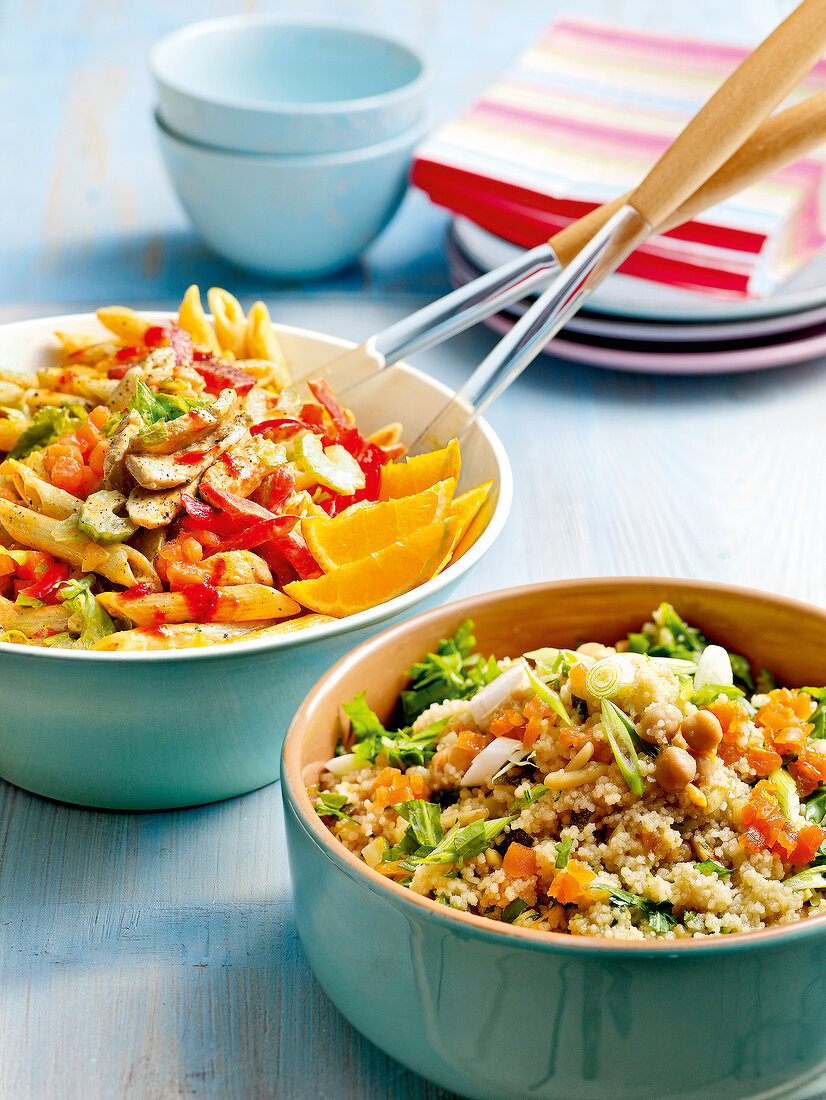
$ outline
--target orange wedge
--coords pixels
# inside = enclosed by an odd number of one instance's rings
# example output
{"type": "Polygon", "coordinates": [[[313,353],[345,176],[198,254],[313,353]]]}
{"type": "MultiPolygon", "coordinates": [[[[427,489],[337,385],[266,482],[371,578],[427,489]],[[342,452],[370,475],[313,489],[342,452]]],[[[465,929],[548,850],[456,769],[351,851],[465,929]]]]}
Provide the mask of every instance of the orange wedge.
{"type": "Polygon", "coordinates": [[[323,516],[310,516],[302,518],[302,532],[312,555],[323,570],[328,572],[409,537],[417,531],[448,515],[456,482],[452,477],[414,495],[378,502],[363,502],[352,506],[335,518],[323,516]]]}
{"type": "Polygon", "coordinates": [[[380,501],[404,497],[418,493],[434,485],[440,481],[453,478],[458,481],[461,465],[459,443],[454,438],[446,448],[411,458],[404,462],[393,463],[383,466],[381,472],[380,501]]]}
{"type": "Polygon", "coordinates": [[[475,538],[468,542],[464,538],[470,534],[471,527],[487,497],[494,482],[488,481],[454,499],[450,507],[449,514],[456,522],[456,529],[453,541],[447,553],[434,572],[434,576],[441,572],[455,557],[461,556],[474,542],[475,538]]]}
{"type": "Polygon", "coordinates": [[[316,579],[295,581],[284,586],[283,591],[305,607],[320,614],[343,616],[367,609],[398,596],[430,578],[452,545],[458,521],[450,519],[432,523],[407,538],[334,570],[316,579]]]}

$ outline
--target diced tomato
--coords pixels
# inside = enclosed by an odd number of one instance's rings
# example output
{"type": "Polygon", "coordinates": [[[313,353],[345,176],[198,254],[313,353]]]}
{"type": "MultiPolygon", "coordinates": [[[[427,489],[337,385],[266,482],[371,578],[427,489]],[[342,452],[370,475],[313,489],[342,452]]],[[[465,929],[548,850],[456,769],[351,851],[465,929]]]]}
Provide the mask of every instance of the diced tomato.
{"type": "MultiPolygon", "coordinates": [[[[120,361],[124,361],[140,357],[143,353],[140,348],[133,346],[127,346],[119,349],[115,354],[115,358],[120,361]]],[[[112,377],[111,372],[109,377],[112,377]]]]}
{"type": "Polygon", "coordinates": [[[83,457],[78,447],[64,447],[59,444],[55,444],[45,449],[44,455],[44,463],[50,475],[51,483],[57,487],[77,496],[81,494],[84,482],[84,466],[83,457]]]}
{"type": "Polygon", "coordinates": [[[91,453],[100,441],[100,433],[93,423],[88,420],[73,433],[74,438],[80,449],[84,459],[86,461],[91,453]]]}
{"type": "Polygon", "coordinates": [[[29,585],[17,587],[17,594],[44,601],[49,597],[62,582],[66,580],[70,572],[69,566],[63,562],[53,562],[46,571],[29,585]]]}
{"type": "Polygon", "coordinates": [[[106,406],[97,406],[88,414],[88,422],[92,424],[96,429],[101,430],[110,418],[110,412],[106,406]]]}
{"type": "Polygon", "coordinates": [[[106,440],[101,440],[96,446],[88,458],[88,466],[100,479],[103,475],[104,461],[109,448],[109,442],[106,440]]]}
{"type": "Polygon", "coordinates": [[[158,347],[163,345],[167,340],[167,329],[163,326],[149,326],[146,330],[143,337],[143,342],[146,347],[158,347]]]}
{"type": "Polygon", "coordinates": [[[587,865],[576,859],[569,859],[565,868],[556,874],[548,891],[549,895],[564,905],[577,903],[587,897],[587,888],[596,876],[587,865]]]}
{"type": "Polygon", "coordinates": [[[533,849],[513,841],[509,846],[503,859],[502,867],[506,874],[514,878],[524,878],[534,876],[537,870],[537,862],[533,849]]]}
{"type": "Polygon", "coordinates": [[[216,393],[225,388],[231,388],[240,394],[246,393],[256,384],[256,380],[252,375],[240,368],[228,363],[216,362],[206,363],[198,360],[200,353],[195,352],[195,369],[205,381],[207,390],[216,393]]]}

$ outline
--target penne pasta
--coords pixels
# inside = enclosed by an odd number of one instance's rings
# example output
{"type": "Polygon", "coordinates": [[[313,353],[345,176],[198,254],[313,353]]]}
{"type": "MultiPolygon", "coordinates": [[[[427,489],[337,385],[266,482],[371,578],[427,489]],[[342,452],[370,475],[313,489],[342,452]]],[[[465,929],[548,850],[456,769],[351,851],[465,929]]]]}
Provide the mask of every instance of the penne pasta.
{"type": "Polygon", "coordinates": [[[161,589],[160,579],[149,561],[133,547],[121,544],[106,546],[80,535],[61,538],[54,537],[58,521],[23,506],[0,499],[0,522],[8,534],[21,546],[52,554],[78,569],[97,572],[111,581],[124,587],[147,583],[155,593],[161,589]]]}
{"type": "Polygon", "coordinates": [[[24,431],[29,427],[30,421],[27,419],[22,420],[5,418],[0,418],[0,451],[8,452],[15,447],[24,431]]]}
{"type": "Polygon", "coordinates": [[[218,341],[223,350],[229,352],[237,358],[243,358],[245,354],[245,345],[247,326],[247,318],[238,300],[230,293],[220,288],[213,287],[208,290],[207,297],[218,341]]]}
{"type": "Polygon", "coordinates": [[[102,307],[97,312],[97,316],[101,324],[121,340],[125,345],[142,345],[150,323],[130,308],[118,306],[102,307]]]}
{"type": "Polygon", "coordinates": [[[252,307],[248,316],[245,343],[245,359],[267,361],[271,368],[267,381],[275,385],[279,390],[290,384],[290,379],[285,356],[273,328],[268,310],[264,302],[258,301],[252,307]]]}
{"type": "Polygon", "coordinates": [[[0,473],[8,477],[21,500],[32,510],[60,521],[80,511],[83,502],[78,498],[38,476],[31,468],[18,460],[9,459],[0,465],[0,473]]]}
{"type": "Polygon", "coordinates": [[[37,608],[19,608],[11,601],[0,595],[0,631],[19,630],[29,638],[44,632],[59,633],[67,629],[70,612],[63,604],[47,605],[37,608]]]}
{"type": "Polygon", "coordinates": [[[102,607],[113,617],[128,618],[141,627],[162,624],[186,623],[197,617],[209,622],[242,622],[285,618],[300,613],[301,606],[277,589],[254,583],[218,587],[209,592],[198,592],[194,597],[186,592],[161,592],[153,595],[132,597],[129,593],[111,592],[99,594],[97,598],[102,607]]]}
{"type": "Polygon", "coordinates": [[[213,623],[185,623],[119,631],[102,639],[90,648],[101,651],[123,651],[162,650],[172,648],[187,648],[218,644],[239,640],[255,631],[257,624],[213,623]]]}
{"type": "Polygon", "coordinates": [[[192,338],[195,344],[207,349],[216,354],[220,355],[222,348],[202,307],[198,285],[193,284],[187,289],[179,310],[178,325],[186,331],[192,338]]]}

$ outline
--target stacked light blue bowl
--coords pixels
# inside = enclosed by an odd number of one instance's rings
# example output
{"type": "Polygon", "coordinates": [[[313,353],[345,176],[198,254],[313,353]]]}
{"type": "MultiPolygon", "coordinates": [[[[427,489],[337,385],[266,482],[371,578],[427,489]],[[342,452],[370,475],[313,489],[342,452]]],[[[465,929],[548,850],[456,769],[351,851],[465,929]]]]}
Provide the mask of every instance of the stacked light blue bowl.
{"type": "Polygon", "coordinates": [[[428,79],[423,61],[405,45],[361,30],[317,24],[288,23],[265,16],[240,16],[201,22],[159,41],[149,58],[159,97],[156,121],[165,164],[182,205],[205,242],[220,256],[244,268],[281,278],[311,278],[332,272],[352,263],[392,219],[405,193],[412,152],[427,131],[426,94],[428,79]]]}

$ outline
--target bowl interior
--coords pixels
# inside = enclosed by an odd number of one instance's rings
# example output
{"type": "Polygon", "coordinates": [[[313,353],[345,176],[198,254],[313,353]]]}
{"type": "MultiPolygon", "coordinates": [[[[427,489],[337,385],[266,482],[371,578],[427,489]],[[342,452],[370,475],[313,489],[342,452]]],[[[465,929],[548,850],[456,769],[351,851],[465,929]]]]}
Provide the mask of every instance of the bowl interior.
{"type": "Polygon", "coordinates": [[[153,56],[153,66],[158,79],[195,98],[265,109],[314,109],[384,96],[405,88],[423,75],[421,60],[402,43],[348,28],[268,22],[227,20],[195,26],[161,41],[153,56]]]}
{"type": "MultiPolygon", "coordinates": [[[[826,684],[826,610],[771,594],[690,580],[611,578],[552,582],[487,594],[424,613],[369,640],[338,663],[313,689],[294,719],[285,743],[282,776],[286,792],[310,832],[324,845],[334,846],[339,859],[368,876],[378,889],[389,889],[438,913],[444,910],[437,903],[412,894],[368,868],[334,839],[312,809],[304,784],[316,783],[325,762],[332,757],[338,735],[339,705],[365,689],[368,703],[386,722],[406,681],[405,670],[470,617],[479,650],[499,656],[515,656],[539,646],[574,647],[588,639],[610,644],[640,627],[663,600],[672,603],[685,620],[701,629],[710,639],[746,656],[755,670],[767,667],[783,685],[826,684]]],[[[503,931],[496,922],[451,911],[451,917],[491,931],[503,931]]],[[[505,926],[506,933],[547,943],[550,935],[505,926]]]]}
{"type": "MultiPolygon", "coordinates": [[[[110,653],[25,648],[25,654],[39,660],[112,661],[203,660],[231,649],[234,656],[265,649],[292,648],[378,624],[400,614],[424,600],[431,600],[477,562],[500,534],[511,506],[512,476],[507,457],[498,437],[484,421],[478,421],[462,442],[463,467],[457,493],[488,480],[495,482],[489,495],[458,549],[453,562],[439,576],[415,589],[367,611],[279,638],[235,642],[232,646],[162,651],[110,653]]],[[[403,420],[403,439],[412,441],[440,409],[452,392],[447,387],[412,367],[398,363],[382,372],[374,382],[357,388],[348,403],[356,415],[361,429],[368,434],[391,421],[403,420]]],[[[54,331],[107,335],[93,314],[79,314],[0,325],[0,367],[31,372],[55,364],[56,346],[54,331]]],[[[353,347],[352,343],[327,335],[275,324],[279,340],[296,378],[314,372],[353,347]]],[[[146,316],[158,324],[171,320],[170,314],[146,312],[146,316]]],[[[0,651],[20,652],[24,648],[0,641],[0,651]]]]}

